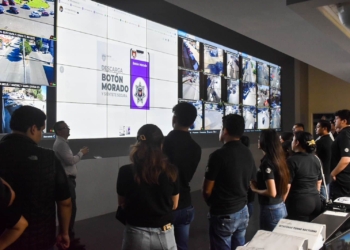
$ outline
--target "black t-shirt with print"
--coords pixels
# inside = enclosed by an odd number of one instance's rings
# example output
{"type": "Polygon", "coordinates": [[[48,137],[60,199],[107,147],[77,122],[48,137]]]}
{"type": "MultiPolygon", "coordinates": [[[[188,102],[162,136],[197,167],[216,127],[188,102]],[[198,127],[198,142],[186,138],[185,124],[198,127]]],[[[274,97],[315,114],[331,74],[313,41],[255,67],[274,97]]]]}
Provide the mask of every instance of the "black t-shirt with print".
{"type": "Polygon", "coordinates": [[[298,152],[291,156],[287,159],[287,163],[290,171],[291,179],[291,187],[289,192],[288,197],[291,197],[295,195],[312,195],[320,193],[317,189],[317,181],[322,180],[321,170],[321,166],[318,160],[315,155],[301,152],[298,152]]]}
{"type": "Polygon", "coordinates": [[[249,184],[252,179],[255,179],[256,171],[254,160],[252,154],[248,148],[239,141],[229,141],[222,148],[217,150],[210,155],[205,175],[205,179],[215,181],[214,187],[212,193],[207,202],[210,207],[210,213],[214,215],[219,215],[230,214],[240,211],[247,203],[247,197],[249,184]]]}
{"type": "MultiPolygon", "coordinates": [[[[332,145],[331,167],[331,171],[335,168],[343,156],[344,157],[350,157],[350,127],[344,127],[339,133],[332,145]]],[[[350,163],[345,169],[336,176],[336,182],[338,183],[341,188],[344,194],[350,194],[350,163]]]]}
{"type": "Polygon", "coordinates": [[[316,149],[316,153],[317,155],[320,159],[322,163],[323,167],[323,171],[325,178],[325,179],[327,185],[330,181],[330,174],[331,154],[331,149],[333,141],[330,136],[331,135],[325,135],[320,137],[320,139],[316,141],[317,148],[316,149]]]}
{"type": "MultiPolygon", "coordinates": [[[[280,177],[278,170],[272,162],[265,156],[264,157],[261,161],[261,164],[258,170],[257,175],[257,186],[259,190],[263,190],[267,189],[266,182],[268,180],[274,180],[276,185],[279,181],[280,177]]],[[[276,197],[265,196],[263,195],[258,195],[260,205],[274,205],[283,202],[282,196],[278,194],[277,193],[276,197]]]]}
{"type": "Polygon", "coordinates": [[[158,181],[159,185],[155,184],[152,185],[141,182],[141,184],[136,183],[134,179],[134,173],[132,165],[126,165],[121,167],[119,171],[117,183],[117,191],[118,195],[123,196],[126,202],[125,206],[125,210],[127,223],[133,226],[157,228],[172,222],[173,218],[172,211],[173,205],[172,196],[179,194],[179,185],[178,181],[172,182],[164,172],[159,175],[158,181]]]}

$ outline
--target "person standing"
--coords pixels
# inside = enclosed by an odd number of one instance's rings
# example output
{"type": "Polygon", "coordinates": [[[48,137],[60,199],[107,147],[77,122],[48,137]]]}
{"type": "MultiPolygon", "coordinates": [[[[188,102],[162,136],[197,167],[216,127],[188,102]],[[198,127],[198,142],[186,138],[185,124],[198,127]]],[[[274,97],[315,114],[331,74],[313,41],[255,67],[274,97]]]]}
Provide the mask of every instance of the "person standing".
{"type": "Polygon", "coordinates": [[[72,215],[70,220],[69,229],[69,233],[72,243],[71,249],[80,249],[86,246],[79,244],[79,238],[75,238],[74,226],[77,209],[76,202],[76,185],[77,169],[76,165],[81,159],[85,155],[90,151],[87,147],[83,147],[78,153],[79,154],[74,155],[68,144],[68,138],[70,135],[70,129],[68,125],[63,121],[59,121],[54,124],[54,130],[56,135],[56,139],[53,146],[53,150],[60,161],[63,167],[68,178],[69,190],[71,195],[72,203],[72,215]]]}
{"type": "Polygon", "coordinates": [[[0,143],[0,176],[4,178],[12,188],[16,195],[16,199],[19,203],[20,212],[28,222],[28,226],[19,239],[6,249],[13,249],[30,250],[35,249],[46,250],[53,249],[55,241],[56,229],[56,202],[59,221],[59,233],[56,240],[63,250],[69,247],[70,241],[68,232],[69,222],[71,215],[71,202],[68,181],[61,164],[52,150],[43,148],[36,145],[40,142],[45,125],[46,115],[39,109],[29,106],[23,106],[14,111],[11,118],[10,125],[12,133],[3,137],[0,143]]]}
{"type": "Polygon", "coordinates": [[[290,186],[289,182],[290,178],[289,170],[283,152],[282,146],[275,130],[271,129],[267,129],[261,131],[260,139],[258,143],[260,148],[264,153],[257,175],[257,182],[251,181],[251,187],[252,191],[258,194],[260,207],[260,229],[269,231],[273,231],[280,219],[287,217],[287,211],[284,202],[287,196],[290,186]]]}
{"type": "Polygon", "coordinates": [[[196,170],[201,157],[201,148],[191,137],[189,133],[189,129],[193,124],[197,116],[197,109],[191,104],[183,102],[176,105],[173,109],[173,117],[172,122],[174,130],[172,131],[165,137],[163,145],[163,151],[170,162],[177,167],[180,187],[180,192],[179,201],[177,209],[173,212],[174,216],[174,230],[176,242],[178,250],[188,250],[188,244],[190,224],[194,218],[194,208],[191,201],[191,190],[189,184],[196,170]]]}
{"type": "Polygon", "coordinates": [[[316,148],[316,144],[311,134],[307,132],[302,132],[300,131],[295,133],[292,143],[292,150],[296,153],[287,159],[287,163],[290,170],[291,180],[291,187],[286,201],[286,205],[288,214],[287,219],[309,222],[321,213],[321,202],[319,193],[322,181],[321,168],[320,162],[313,153],[316,148]]]}
{"type": "Polygon", "coordinates": [[[322,183],[321,186],[320,194],[325,198],[327,197],[325,188],[326,190],[326,187],[329,194],[330,171],[331,155],[331,149],[333,141],[331,137],[330,136],[331,123],[329,121],[325,120],[320,120],[317,124],[315,129],[316,133],[319,137],[319,138],[316,142],[316,154],[320,159],[322,163],[323,171],[323,175],[324,173],[326,183],[322,183]]]}
{"type": "Polygon", "coordinates": [[[339,133],[331,147],[331,174],[332,181],[330,184],[330,189],[331,199],[334,200],[337,198],[345,196],[350,198],[350,110],[343,109],[345,110],[340,110],[335,113],[335,125],[336,129],[339,129],[339,133]]]}
{"type": "Polygon", "coordinates": [[[155,125],[151,124],[146,124],[139,129],[137,135],[137,142],[131,147],[130,158],[132,164],[122,166],[119,170],[117,182],[118,205],[123,208],[125,212],[126,222],[123,239],[122,250],[151,250],[155,249],[170,250],[176,249],[174,233],[174,228],[172,224],[173,218],[173,211],[178,207],[179,193],[179,185],[178,181],[177,168],[169,162],[163,153],[161,148],[164,137],[161,130],[155,125]]]}
{"type": "Polygon", "coordinates": [[[247,205],[247,197],[250,181],[255,178],[256,170],[254,161],[251,151],[239,140],[243,134],[245,125],[243,117],[235,114],[231,114],[223,117],[222,126],[219,137],[220,141],[224,143],[222,147],[212,153],[209,157],[202,189],[202,194],[204,199],[211,209],[208,214],[209,224],[209,230],[210,246],[211,250],[226,250],[236,249],[236,247],[244,245],[246,229],[248,225],[249,215],[247,205]]]}
{"type": "Polygon", "coordinates": [[[303,131],[305,130],[304,128],[304,124],[302,123],[295,123],[292,128],[293,135],[295,132],[303,131]]]}

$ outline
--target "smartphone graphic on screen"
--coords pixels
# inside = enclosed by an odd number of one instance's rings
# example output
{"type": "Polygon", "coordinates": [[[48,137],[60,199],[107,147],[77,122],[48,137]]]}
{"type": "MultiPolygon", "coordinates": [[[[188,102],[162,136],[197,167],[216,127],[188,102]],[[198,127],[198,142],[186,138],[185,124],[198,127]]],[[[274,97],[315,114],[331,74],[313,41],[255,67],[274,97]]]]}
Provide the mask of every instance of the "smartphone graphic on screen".
{"type": "Polygon", "coordinates": [[[149,54],[143,50],[134,49],[130,49],[130,72],[131,76],[130,89],[130,109],[135,109],[150,110],[150,81],[149,77],[150,67],[150,58],[149,54]]]}

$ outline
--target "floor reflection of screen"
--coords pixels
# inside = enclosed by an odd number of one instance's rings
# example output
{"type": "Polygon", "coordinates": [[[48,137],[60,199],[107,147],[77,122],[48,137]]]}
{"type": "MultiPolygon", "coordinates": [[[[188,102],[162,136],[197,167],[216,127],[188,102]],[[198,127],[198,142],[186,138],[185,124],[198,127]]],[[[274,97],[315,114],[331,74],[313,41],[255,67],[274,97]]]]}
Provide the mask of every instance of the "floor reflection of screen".
{"type": "Polygon", "coordinates": [[[269,102],[270,88],[268,86],[262,85],[258,85],[258,92],[257,105],[260,107],[267,106],[265,107],[269,106],[269,102]]]}
{"type": "Polygon", "coordinates": [[[247,82],[243,82],[243,89],[242,93],[243,105],[250,105],[255,106],[256,104],[256,85],[255,83],[247,82]]]}
{"type": "Polygon", "coordinates": [[[239,56],[240,55],[236,54],[227,53],[227,77],[234,79],[238,79],[239,77],[239,56]]]}
{"type": "Polygon", "coordinates": [[[274,108],[276,109],[271,109],[271,125],[270,127],[275,129],[277,128],[281,128],[281,109],[279,108],[274,108]]]}
{"type": "Polygon", "coordinates": [[[37,108],[41,110],[46,114],[46,86],[39,86],[34,89],[34,85],[33,88],[21,88],[7,87],[3,87],[2,104],[3,109],[2,112],[2,129],[3,133],[11,133],[10,124],[11,117],[14,111],[22,106],[29,105],[37,108]]]}
{"type": "Polygon", "coordinates": [[[270,101],[270,106],[274,108],[282,106],[281,105],[281,91],[279,89],[275,89],[271,88],[270,101]]]}
{"type": "Polygon", "coordinates": [[[229,79],[227,81],[227,102],[233,104],[239,104],[239,80],[235,80],[229,79]]]}
{"type": "Polygon", "coordinates": [[[245,129],[255,129],[256,117],[256,110],[255,106],[244,106],[243,109],[243,115],[245,122],[245,129]]]}
{"type": "Polygon", "coordinates": [[[205,120],[204,121],[205,130],[220,130],[222,125],[222,119],[224,110],[222,105],[221,104],[213,103],[205,103],[204,106],[205,106],[204,113],[205,120]]]}
{"type": "Polygon", "coordinates": [[[241,110],[239,105],[225,105],[225,115],[234,114],[241,115],[241,110]]]}
{"type": "Polygon", "coordinates": [[[207,77],[207,101],[214,102],[220,102],[221,100],[221,76],[209,75],[207,77]]]}
{"type": "Polygon", "coordinates": [[[186,102],[192,104],[197,110],[197,116],[194,123],[190,128],[190,130],[202,130],[203,122],[203,112],[202,101],[196,101],[180,100],[180,102],[186,102]]]}
{"type": "Polygon", "coordinates": [[[200,88],[199,84],[200,81],[199,76],[199,72],[182,70],[182,98],[186,99],[195,100],[199,100],[200,96],[199,97],[200,92],[199,88],[200,88]]]}
{"type": "Polygon", "coordinates": [[[268,129],[270,124],[270,118],[269,109],[267,108],[258,108],[258,121],[257,123],[258,129],[268,129]]]}
{"type": "Polygon", "coordinates": [[[269,85],[269,68],[267,64],[263,63],[258,63],[257,66],[257,70],[258,84],[269,85]]]}
{"type": "Polygon", "coordinates": [[[197,41],[192,40],[183,38],[182,41],[182,60],[180,66],[188,69],[195,70],[199,70],[199,60],[200,56],[199,47],[199,42],[197,41]]]}
{"type": "Polygon", "coordinates": [[[204,45],[204,73],[219,75],[223,74],[223,50],[219,48],[213,47],[208,45],[204,45]]]}
{"type": "Polygon", "coordinates": [[[249,58],[245,57],[242,60],[242,80],[246,82],[251,82],[255,83],[256,81],[256,61],[253,60],[249,58]]]}

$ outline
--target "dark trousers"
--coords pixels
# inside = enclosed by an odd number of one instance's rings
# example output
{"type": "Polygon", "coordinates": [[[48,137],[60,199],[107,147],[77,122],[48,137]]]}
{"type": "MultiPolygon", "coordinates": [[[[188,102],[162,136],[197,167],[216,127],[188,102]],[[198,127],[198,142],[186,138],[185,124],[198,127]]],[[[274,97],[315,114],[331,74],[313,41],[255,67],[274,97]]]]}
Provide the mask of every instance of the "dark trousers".
{"type": "Polygon", "coordinates": [[[304,195],[296,195],[292,197],[288,197],[286,201],[286,205],[288,214],[287,219],[302,221],[309,222],[319,215],[321,212],[321,202],[319,194],[311,195],[306,195],[302,194],[304,195]]]}
{"type": "Polygon", "coordinates": [[[69,228],[69,235],[71,239],[73,239],[75,234],[74,230],[74,226],[76,214],[77,209],[76,204],[76,191],[75,193],[76,185],[76,181],[74,176],[68,176],[68,183],[71,196],[72,206],[72,213],[69,228]]]}

